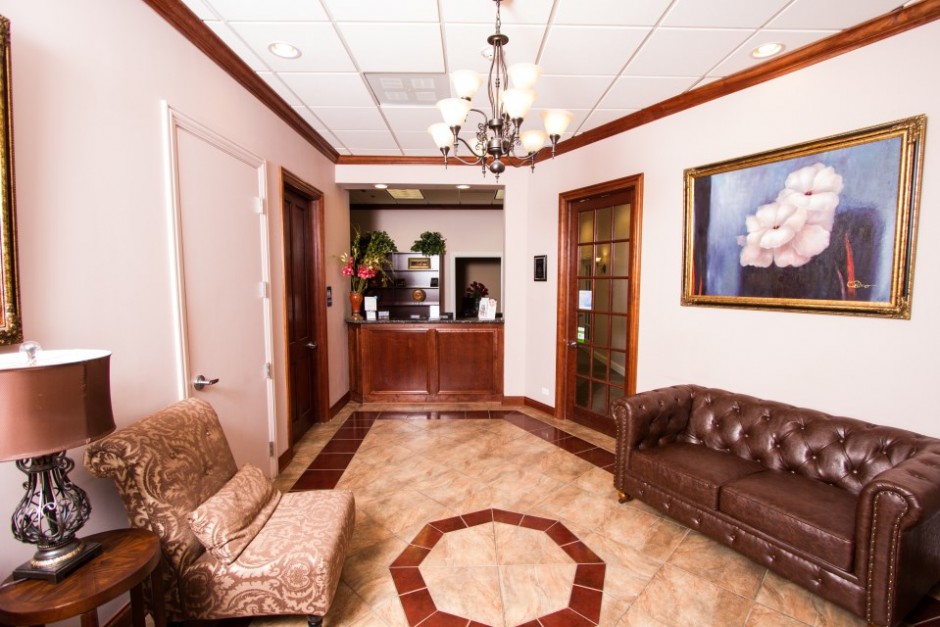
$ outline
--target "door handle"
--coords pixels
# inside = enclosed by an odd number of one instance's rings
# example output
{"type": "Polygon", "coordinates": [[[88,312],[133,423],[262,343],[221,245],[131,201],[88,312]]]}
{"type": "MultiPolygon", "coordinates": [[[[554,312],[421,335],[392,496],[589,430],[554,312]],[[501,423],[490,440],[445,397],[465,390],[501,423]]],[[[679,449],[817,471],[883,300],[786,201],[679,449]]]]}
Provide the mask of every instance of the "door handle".
{"type": "Polygon", "coordinates": [[[218,378],[211,379],[207,379],[200,373],[193,382],[193,386],[196,391],[202,391],[205,387],[217,384],[220,379],[218,378]]]}
{"type": "Polygon", "coordinates": [[[310,349],[316,349],[318,348],[318,344],[314,342],[309,342],[305,344],[306,347],[310,349]]]}
{"type": "Polygon", "coordinates": [[[568,347],[571,348],[577,347],[578,346],[578,342],[576,341],[569,341],[568,343],[568,347]]]}

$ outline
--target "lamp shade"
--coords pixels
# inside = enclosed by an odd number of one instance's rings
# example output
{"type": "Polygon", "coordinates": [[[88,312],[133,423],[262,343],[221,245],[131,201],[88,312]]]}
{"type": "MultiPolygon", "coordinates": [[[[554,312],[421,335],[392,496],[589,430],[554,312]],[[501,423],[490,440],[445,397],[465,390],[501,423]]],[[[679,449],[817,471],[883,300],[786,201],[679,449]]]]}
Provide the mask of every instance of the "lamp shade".
{"type": "Polygon", "coordinates": [[[573,115],[569,111],[555,109],[551,109],[542,112],[542,117],[546,132],[550,135],[560,136],[564,133],[572,119],[573,115]]]}
{"type": "Polygon", "coordinates": [[[520,134],[520,141],[527,154],[537,152],[544,146],[546,138],[546,134],[544,131],[535,129],[525,131],[520,134]]]}
{"type": "Polygon", "coordinates": [[[101,438],[115,429],[110,394],[110,352],[99,350],[52,350],[39,352],[35,365],[29,365],[25,353],[0,354],[0,462],[46,455],[77,447],[101,438]]]}
{"type": "Polygon", "coordinates": [[[479,73],[471,70],[458,70],[451,73],[452,84],[457,97],[470,100],[474,97],[482,84],[483,78],[479,73]]]}
{"type": "Polygon", "coordinates": [[[459,98],[448,98],[439,101],[436,105],[448,127],[454,127],[463,125],[472,106],[469,101],[459,98]]]}
{"type": "Polygon", "coordinates": [[[431,135],[436,145],[439,149],[452,148],[454,144],[454,136],[453,132],[447,124],[442,122],[438,122],[428,127],[428,131],[431,135]]]}
{"type": "Polygon", "coordinates": [[[526,117],[536,98],[535,92],[530,89],[524,89],[514,88],[506,90],[502,95],[503,103],[503,111],[512,119],[522,119],[526,117]]]}

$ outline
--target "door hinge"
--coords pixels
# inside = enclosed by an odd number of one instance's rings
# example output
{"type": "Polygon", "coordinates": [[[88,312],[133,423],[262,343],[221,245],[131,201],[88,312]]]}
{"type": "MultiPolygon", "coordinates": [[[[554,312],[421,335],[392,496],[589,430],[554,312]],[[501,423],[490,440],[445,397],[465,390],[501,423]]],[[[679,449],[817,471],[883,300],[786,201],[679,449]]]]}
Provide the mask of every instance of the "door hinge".
{"type": "Polygon", "coordinates": [[[255,212],[260,215],[264,215],[265,212],[263,199],[259,197],[254,197],[255,205],[255,212]]]}
{"type": "Polygon", "coordinates": [[[269,442],[269,456],[273,457],[275,455],[274,448],[274,442],[269,442]]]}
{"type": "Polygon", "coordinates": [[[272,377],[272,365],[270,362],[266,362],[264,366],[264,375],[266,379],[271,379],[272,377]]]}
{"type": "Polygon", "coordinates": [[[269,283],[266,281],[260,281],[259,284],[259,298],[265,299],[269,297],[269,283]]]}

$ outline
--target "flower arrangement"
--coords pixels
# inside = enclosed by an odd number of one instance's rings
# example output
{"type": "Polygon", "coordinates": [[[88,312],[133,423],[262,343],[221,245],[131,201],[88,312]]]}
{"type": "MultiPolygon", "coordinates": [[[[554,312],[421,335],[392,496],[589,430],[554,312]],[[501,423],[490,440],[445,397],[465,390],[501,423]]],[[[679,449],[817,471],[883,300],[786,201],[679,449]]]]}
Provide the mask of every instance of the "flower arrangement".
{"type": "Polygon", "coordinates": [[[385,231],[377,231],[362,233],[356,227],[350,246],[350,251],[341,255],[339,260],[343,267],[342,274],[350,279],[351,293],[362,294],[368,285],[369,280],[379,275],[385,276],[385,272],[389,265],[388,253],[395,252],[397,248],[394,242],[385,231]]]}
{"type": "Polygon", "coordinates": [[[484,297],[487,297],[489,292],[486,286],[479,282],[474,281],[465,289],[465,294],[468,298],[472,298],[478,300],[484,297]]]}

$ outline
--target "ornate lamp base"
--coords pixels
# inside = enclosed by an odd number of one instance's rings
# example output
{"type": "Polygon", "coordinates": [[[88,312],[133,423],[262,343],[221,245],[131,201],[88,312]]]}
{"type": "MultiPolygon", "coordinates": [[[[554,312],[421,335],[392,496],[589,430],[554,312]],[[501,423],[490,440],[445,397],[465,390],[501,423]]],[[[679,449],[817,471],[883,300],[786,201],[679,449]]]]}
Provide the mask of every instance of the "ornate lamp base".
{"type": "Polygon", "coordinates": [[[32,559],[22,564],[13,571],[13,579],[40,579],[54,583],[58,583],[78,568],[89,561],[102,552],[102,544],[95,542],[86,542],[76,539],[72,543],[57,549],[45,550],[41,549],[36,552],[32,559]]]}

